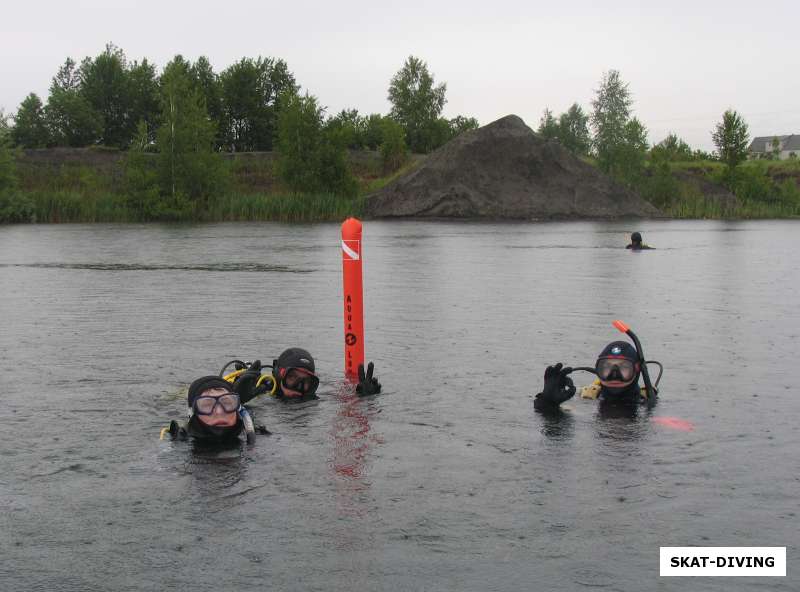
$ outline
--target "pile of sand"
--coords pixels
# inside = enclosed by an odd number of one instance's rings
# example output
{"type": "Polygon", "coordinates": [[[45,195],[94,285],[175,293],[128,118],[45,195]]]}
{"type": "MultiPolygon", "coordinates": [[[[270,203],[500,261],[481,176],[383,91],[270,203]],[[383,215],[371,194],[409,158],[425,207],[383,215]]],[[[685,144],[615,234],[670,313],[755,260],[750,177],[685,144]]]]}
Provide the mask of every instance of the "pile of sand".
{"type": "Polygon", "coordinates": [[[544,141],[517,116],[509,115],[477,130],[462,134],[430,155],[416,168],[367,198],[366,214],[373,217],[438,217],[517,219],[564,218],[658,217],[662,214],[653,206],[617,183],[594,167],[580,160],[555,141],[544,141]]]}

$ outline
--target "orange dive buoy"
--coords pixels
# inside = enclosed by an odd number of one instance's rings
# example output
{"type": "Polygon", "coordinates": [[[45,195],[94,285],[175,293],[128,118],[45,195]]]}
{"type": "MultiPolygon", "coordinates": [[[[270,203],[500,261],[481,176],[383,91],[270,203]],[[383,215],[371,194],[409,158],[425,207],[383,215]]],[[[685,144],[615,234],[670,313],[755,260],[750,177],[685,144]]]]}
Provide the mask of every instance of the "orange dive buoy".
{"type": "Polygon", "coordinates": [[[341,230],[342,238],[343,291],[344,309],[345,376],[357,379],[359,365],[364,363],[363,294],[362,265],[363,254],[362,245],[362,224],[357,218],[348,218],[343,222],[341,230]]]}

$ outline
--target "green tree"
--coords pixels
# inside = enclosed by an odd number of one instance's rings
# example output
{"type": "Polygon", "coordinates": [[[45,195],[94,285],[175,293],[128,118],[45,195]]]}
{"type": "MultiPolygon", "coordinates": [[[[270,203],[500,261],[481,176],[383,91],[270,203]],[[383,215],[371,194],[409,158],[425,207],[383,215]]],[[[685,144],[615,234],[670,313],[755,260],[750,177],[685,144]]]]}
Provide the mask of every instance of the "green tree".
{"type": "Polygon", "coordinates": [[[718,152],[720,160],[726,164],[729,171],[733,171],[737,166],[747,158],[747,150],[749,143],[749,134],[747,125],[739,114],[733,110],[728,110],[723,114],[723,118],[712,133],[712,138],[718,152]]]}
{"type": "Polygon", "coordinates": [[[613,174],[618,165],[617,160],[620,146],[625,142],[625,128],[630,118],[632,102],[627,84],[622,81],[618,71],[611,70],[604,74],[595,98],[592,102],[593,110],[591,117],[591,122],[595,132],[593,144],[600,169],[607,173],[613,174]]]}
{"type": "Polygon", "coordinates": [[[627,122],[624,128],[622,141],[616,148],[614,155],[614,174],[616,179],[632,187],[640,185],[644,172],[648,146],[646,129],[635,116],[627,122]]]}
{"type": "Polygon", "coordinates": [[[455,137],[467,131],[478,129],[480,127],[478,120],[473,117],[468,117],[459,115],[449,121],[450,133],[451,138],[455,137]]]}
{"type": "Polygon", "coordinates": [[[413,56],[409,56],[403,66],[393,77],[390,82],[388,97],[392,105],[390,116],[404,127],[408,144],[412,151],[426,153],[438,147],[439,117],[446,102],[446,84],[435,85],[434,78],[429,72],[425,62],[413,56]]]}
{"type": "Polygon", "coordinates": [[[343,110],[336,115],[328,119],[325,124],[325,129],[329,131],[341,134],[343,141],[347,148],[355,150],[364,148],[367,123],[366,119],[358,114],[356,109],[350,110],[343,110]]]}
{"type": "Polygon", "coordinates": [[[424,130],[424,134],[429,144],[428,151],[432,151],[447,143],[453,136],[453,132],[450,121],[445,118],[441,117],[428,123],[424,130]]]}
{"type": "Polygon", "coordinates": [[[349,197],[355,196],[358,191],[358,184],[350,169],[345,136],[334,131],[323,130],[323,136],[320,148],[319,165],[319,186],[321,191],[340,196],[349,197]]]}
{"type": "Polygon", "coordinates": [[[49,143],[49,133],[45,121],[44,110],[41,100],[35,93],[31,93],[22,101],[15,118],[15,124],[11,132],[11,139],[15,145],[25,148],[43,148],[49,143]]]}
{"type": "Polygon", "coordinates": [[[779,160],[780,156],[780,141],[778,137],[774,136],[771,142],[771,155],[770,155],[773,160],[779,160]]]}
{"type": "Polygon", "coordinates": [[[129,86],[128,67],[124,52],[112,44],[108,44],[103,52],[93,59],[86,57],[80,67],[80,93],[94,111],[98,113],[102,121],[101,144],[108,146],[126,147],[134,135],[138,121],[133,120],[131,113],[131,95],[129,86]]]}
{"type": "Polygon", "coordinates": [[[695,149],[692,153],[692,159],[696,161],[712,161],[717,160],[717,157],[712,153],[707,152],[700,149],[695,149]]]}
{"type": "Polygon", "coordinates": [[[156,144],[159,154],[159,177],[162,195],[167,196],[169,200],[163,214],[168,217],[181,217],[187,214],[192,207],[202,209],[211,197],[220,193],[226,188],[228,177],[227,169],[219,154],[213,151],[215,128],[208,116],[202,94],[194,85],[185,62],[179,55],[165,67],[161,80],[161,125],[158,131],[156,144]]]}
{"type": "Polygon", "coordinates": [[[655,160],[650,171],[650,175],[647,179],[640,187],[642,195],[649,201],[658,208],[665,209],[670,208],[680,195],[680,186],[673,174],[668,161],[663,159],[655,160]]]}
{"type": "Polygon", "coordinates": [[[78,91],[81,83],[80,76],[80,71],[76,66],[75,61],[68,57],[53,78],[51,82],[50,91],[56,90],[67,91],[78,91]]]}
{"type": "MultiPolygon", "coordinates": [[[[32,202],[18,191],[18,185],[16,169],[16,152],[10,148],[8,134],[0,133],[0,223],[9,223],[30,222],[34,220],[34,208],[32,202]]],[[[5,115],[1,113],[0,120],[5,121],[5,115]]]]}
{"type": "Polygon", "coordinates": [[[591,122],[595,132],[593,144],[600,169],[622,182],[634,186],[640,182],[643,172],[647,148],[647,133],[643,125],[635,118],[631,118],[632,101],[627,84],[623,82],[617,70],[611,70],[604,75],[593,104],[591,122]]]}
{"type": "Polygon", "coordinates": [[[160,114],[159,83],[155,66],[144,59],[140,62],[134,62],[127,71],[129,99],[127,125],[136,124],[136,132],[133,137],[136,141],[140,140],[139,135],[140,129],[139,125],[143,120],[147,127],[149,142],[155,141],[155,133],[158,126],[160,114]]]}
{"type": "Polygon", "coordinates": [[[44,109],[46,122],[51,136],[51,144],[59,146],[81,147],[98,143],[102,132],[102,118],[91,106],[80,92],[80,72],[72,58],[67,58],[51,81],[50,92],[47,104],[44,109]]]}
{"type": "Polygon", "coordinates": [[[588,125],[589,120],[589,116],[584,113],[582,109],[577,103],[573,103],[568,110],[560,115],[558,125],[558,136],[563,146],[575,155],[581,156],[589,153],[591,142],[588,125]]]}
{"type": "Polygon", "coordinates": [[[291,93],[282,97],[282,107],[278,122],[277,153],[278,151],[277,168],[280,177],[292,190],[300,192],[310,192],[319,190],[318,160],[322,134],[323,111],[313,96],[302,96],[291,93]]]}
{"type": "Polygon", "coordinates": [[[10,142],[11,125],[9,124],[10,116],[6,114],[3,108],[0,108],[0,142],[10,142]]]}
{"type": "Polygon", "coordinates": [[[151,133],[146,122],[141,120],[137,129],[137,133],[126,155],[124,170],[124,180],[127,205],[139,220],[145,221],[160,219],[165,213],[159,183],[156,156],[150,153],[153,147],[151,141],[151,133]]]}
{"type": "Polygon", "coordinates": [[[216,143],[219,147],[224,143],[223,106],[222,87],[218,76],[214,71],[207,57],[201,56],[191,67],[190,72],[195,84],[203,95],[209,116],[217,127],[218,131],[216,143]]]}
{"type": "Polygon", "coordinates": [[[9,145],[7,137],[0,137],[0,195],[7,195],[12,192],[16,191],[17,187],[16,160],[14,152],[9,145]]]}
{"type": "Polygon", "coordinates": [[[560,131],[558,120],[554,117],[552,111],[546,107],[541,118],[537,132],[544,140],[559,139],[560,131]]]}
{"type": "Polygon", "coordinates": [[[405,133],[403,127],[393,120],[389,118],[385,118],[383,122],[382,142],[380,146],[380,152],[382,161],[383,173],[388,174],[398,170],[407,160],[408,152],[405,140],[405,133]]]}
{"type": "Polygon", "coordinates": [[[79,92],[72,90],[67,91],[57,90],[52,90],[45,109],[47,124],[51,134],[53,144],[59,146],[82,147],[99,143],[103,130],[101,117],[97,114],[79,92]]]}
{"type": "Polygon", "coordinates": [[[385,118],[379,114],[375,113],[368,116],[365,121],[364,140],[365,146],[370,150],[377,150],[383,141],[383,134],[385,118]]]}
{"type": "Polygon", "coordinates": [[[689,145],[675,134],[671,133],[661,142],[653,146],[650,151],[650,156],[654,161],[677,162],[683,162],[695,160],[694,154],[689,145]]]}
{"type": "Polygon", "coordinates": [[[348,167],[343,137],[335,129],[326,134],[324,130],[324,109],[320,107],[316,98],[307,94],[304,97],[291,92],[282,96],[278,120],[277,149],[278,153],[277,168],[280,178],[295,192],[328,192],[340,195],[352,195],[357,189],[355,181],[348,167]]]}
{"type": "Polygon", "coordinates": [[[223,71],[219,76],[222,92],[222,135],[225,144],[231,151],[268,151],[273,149],[276,134],[278,113],[280,108],[278,98],[285,93],[290,94],[296,93],[298,88],[294,77],[284,60],[260,57],[256,60],[244,58],[223,71]]]}

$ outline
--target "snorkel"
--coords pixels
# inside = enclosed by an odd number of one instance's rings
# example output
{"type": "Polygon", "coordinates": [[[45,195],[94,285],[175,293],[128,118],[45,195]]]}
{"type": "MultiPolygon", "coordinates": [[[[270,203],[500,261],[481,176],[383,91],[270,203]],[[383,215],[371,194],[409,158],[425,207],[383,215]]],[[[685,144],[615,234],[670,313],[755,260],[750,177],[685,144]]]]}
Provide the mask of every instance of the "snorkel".
{"type": "Polygon", "coordinates": [[[633,342],[637,352],[642,375],[645,385],[648,400],[651,400],[655,397],[656,391],[651,382],[641,343],[635,333],[631,330],[627,324],[620,320],[615,320],[611,323],[616,329],[630,337],[633,342]]]}
{"type": "MultiPolygon", "coordinates": [[[[660,381],[663,371],[663,367],[659,361],[645,361],[643,350],[641,343],[636,335],[627,324],[620,320],[614,320],[612,324],[616,329],[625,334],[632,340],[634,345],[645,387],[646,398],[652,402],[657,394],[657,387],[660,381]],[[655,364],[659,366],[659,372],[654,385],[652,382],[648,371],[647,364],[655,364]]],[[[597,375],[597,368],[587,367],[573,367],[570,372],[581,370],[597,375]]]]}

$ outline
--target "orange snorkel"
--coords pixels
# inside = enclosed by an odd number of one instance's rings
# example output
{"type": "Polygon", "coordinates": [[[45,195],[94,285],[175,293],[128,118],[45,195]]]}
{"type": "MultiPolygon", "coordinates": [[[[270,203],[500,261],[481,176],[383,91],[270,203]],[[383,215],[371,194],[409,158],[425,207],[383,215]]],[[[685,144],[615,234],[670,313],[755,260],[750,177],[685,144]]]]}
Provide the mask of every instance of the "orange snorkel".
{"type": "MultiPolygon", "coordinates": [[[[645,391],[648,402],[652,404],[655,400],[657,393],[657,387],[660,381],[663,371],[663,365],[659,362],[654,360],[648,361],[645,360],[642,347],[638,338],[626,323],[620,320],[615,320],[611,323],[616,329],[630,337],[634,343],[639,363],[640,369],[645,385],[645,391]],[[654,386],[651,381],[647,366],[648,363],[657,364],[660,369],[654,386]]],[[[585,371],[597,375],[597,368],[587,367],[567,367],[562,371],[568,374],[577,371],[585,371]]]]}

